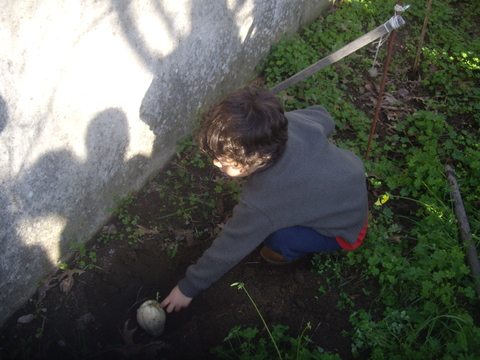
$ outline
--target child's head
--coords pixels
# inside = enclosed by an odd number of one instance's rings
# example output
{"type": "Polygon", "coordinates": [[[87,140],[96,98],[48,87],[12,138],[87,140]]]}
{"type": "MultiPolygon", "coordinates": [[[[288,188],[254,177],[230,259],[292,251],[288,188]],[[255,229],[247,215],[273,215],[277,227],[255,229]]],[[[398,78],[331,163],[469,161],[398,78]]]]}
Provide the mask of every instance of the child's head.
{"type": "Polygon", "coordinates": [[[232,93],[210,108],[204,116],[198,139],[200,148],[212,158],[218,167],[217,163],[226,164],[239,167],[247,171],[235,176],[244,176],[250,173],[249,169],[256,169],[276,160],[283,153],[288,136],[287,126],[288,122],[285,116],[282,102],[274,95],[267,90],[257,86],[251,86],[232,93]]]}

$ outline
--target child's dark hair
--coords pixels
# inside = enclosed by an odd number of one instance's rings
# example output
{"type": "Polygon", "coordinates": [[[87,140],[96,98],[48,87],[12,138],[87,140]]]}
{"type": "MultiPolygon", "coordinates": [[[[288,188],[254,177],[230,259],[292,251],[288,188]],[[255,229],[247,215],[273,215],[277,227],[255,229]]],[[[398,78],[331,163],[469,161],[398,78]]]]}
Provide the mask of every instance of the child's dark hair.
{"type": "Polygon", "coordinates": [[[267,90],[256,85],[239,90],[228,95],[222,100],[213,106],[204,114],[198,138],[200,148],[213,159],[221,162],[225,160],[232,161],[247,168],[256,165],[263,165],[276,160],[284,151],[288,136],[288,121],[284,114],[283,104],[277,97],[267,90]]]}

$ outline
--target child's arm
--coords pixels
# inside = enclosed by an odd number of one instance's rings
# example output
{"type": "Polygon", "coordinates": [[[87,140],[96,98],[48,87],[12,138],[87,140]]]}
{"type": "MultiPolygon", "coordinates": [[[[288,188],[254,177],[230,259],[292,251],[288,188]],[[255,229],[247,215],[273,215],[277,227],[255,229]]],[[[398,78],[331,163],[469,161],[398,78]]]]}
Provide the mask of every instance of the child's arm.
{"type": "Polygon", "coordinates": [[[268,235],[273,232],[272,224],[269,218],[251,204],[246,202],[240,197],[239,204],[233,209],[233,217],[225,224],[220,235],[204,253],[201,257],[195,264],[188,267],[185,278],[179,281],[178,287],[183,294],[188,297],[194,297],[214,283],[236,264],[248,255],[258,246],[259,246],[268,235]]]}

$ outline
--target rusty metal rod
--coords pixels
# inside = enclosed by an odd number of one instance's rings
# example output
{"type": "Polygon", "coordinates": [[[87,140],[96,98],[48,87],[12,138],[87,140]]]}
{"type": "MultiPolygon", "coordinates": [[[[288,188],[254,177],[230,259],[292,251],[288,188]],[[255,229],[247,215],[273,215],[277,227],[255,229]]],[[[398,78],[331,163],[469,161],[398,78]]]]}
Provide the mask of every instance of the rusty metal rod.
{"type": "Polygon", "coordinates": [[[390,63],[392,51],[396,33],[396,30],[393,30],[391,34],[389,45],[388,52],[383,71],[382,79],[380,87],[374,115],[373,124],[372,122],[371,130],[365,156],[365,160],[368,160],[372,141],[374,136],[378,119],[380,107],[382,102],[385,85],[388,72],[388,68],[390,63]]]}
{"type": "MultiPolygon", "coordinates": [[[[396,32],[395,28],[391,33],[391,36],[387,56],[384,67],[381,84],[379,91],[377,102],[375,110],[374,119],[372,123],[371,130],[367,147],[365,155],[365,160],[368,161],[371,145],[375,132],[379,114],[379,112],[383,98],[384,89],[388,72],[388,68],[390,63],[396,32]]],[[[397,6],[401,8],[402,0],[398,0],[397,6]]],[[[404,10],[397,9],[396,16],[399,16],[399,13],[404,10]]]]}

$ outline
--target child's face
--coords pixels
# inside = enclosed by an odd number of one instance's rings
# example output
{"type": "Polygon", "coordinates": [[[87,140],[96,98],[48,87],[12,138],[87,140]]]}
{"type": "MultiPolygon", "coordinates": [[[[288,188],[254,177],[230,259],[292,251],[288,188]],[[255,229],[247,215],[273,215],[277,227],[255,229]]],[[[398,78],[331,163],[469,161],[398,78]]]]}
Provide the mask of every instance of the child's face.
{"type": "Polygon", "coordinates": [[[243,167],[241,164],[238,164],[233,161],[223,161],[213,160],[213,164],[219,168],[223,172],[228,175],[232,177],[245,177],[251,174],[258,169],[265,165],[255,165],[251,167],[247,168],[243,167]]]}

